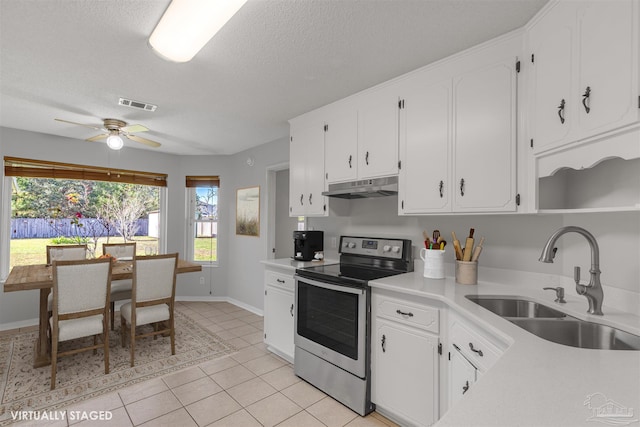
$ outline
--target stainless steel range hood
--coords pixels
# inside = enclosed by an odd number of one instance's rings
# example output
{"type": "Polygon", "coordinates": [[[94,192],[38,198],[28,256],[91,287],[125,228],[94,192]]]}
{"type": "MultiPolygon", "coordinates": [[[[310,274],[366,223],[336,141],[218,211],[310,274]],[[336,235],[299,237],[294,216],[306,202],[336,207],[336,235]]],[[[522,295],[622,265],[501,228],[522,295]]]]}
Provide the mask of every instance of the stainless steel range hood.
{"type": "Polygon", "coordinates": [[[329,184],[328,191],[321,193],[325,196],[348,199],[379,197],[397,195],[398,191],[398,176],[387,177],[370,179],[333,184],[329,184]]]}

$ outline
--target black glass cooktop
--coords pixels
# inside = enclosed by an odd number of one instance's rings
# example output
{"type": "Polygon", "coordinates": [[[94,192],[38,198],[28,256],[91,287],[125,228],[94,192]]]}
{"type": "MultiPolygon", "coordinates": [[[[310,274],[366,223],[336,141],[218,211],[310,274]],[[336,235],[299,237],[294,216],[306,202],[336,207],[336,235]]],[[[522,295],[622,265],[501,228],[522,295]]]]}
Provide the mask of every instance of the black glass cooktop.
{"type": "Polygon", "coordinates": [[[354,286],[363,286],[369,281],[378,279],[402,273],[401,271],[386,269],[370,268],[345,264],[330,264],[297,269],[296,272],[299,276],[317,280],[330,281],[336,283],[353,285],[354,286]]]}

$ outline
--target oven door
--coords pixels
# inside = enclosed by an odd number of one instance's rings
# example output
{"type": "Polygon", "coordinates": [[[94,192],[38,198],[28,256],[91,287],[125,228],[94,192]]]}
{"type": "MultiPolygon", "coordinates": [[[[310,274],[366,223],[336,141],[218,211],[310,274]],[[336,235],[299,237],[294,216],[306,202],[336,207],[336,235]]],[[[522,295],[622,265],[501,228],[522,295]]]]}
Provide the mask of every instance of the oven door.
{"type": "Polygon", "coordinates": [[[327,283],[296,276],[295,296],[296,300],[295,325],[295,345],[361,378],[366,378],[367,288],[356,288],[327,283]]]}

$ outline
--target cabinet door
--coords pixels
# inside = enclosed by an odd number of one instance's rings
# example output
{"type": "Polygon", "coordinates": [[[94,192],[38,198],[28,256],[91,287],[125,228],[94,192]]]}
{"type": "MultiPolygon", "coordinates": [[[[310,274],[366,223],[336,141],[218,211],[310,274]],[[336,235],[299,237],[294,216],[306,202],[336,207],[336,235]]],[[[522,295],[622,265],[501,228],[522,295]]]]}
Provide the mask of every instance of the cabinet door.
{"type": "Polygon", "coordinates": [[[452,408],[465,394],[476,380],[477,378],[477,370],[459,351],[452,347],[450,351],[449,380],[449,397],[448,408],[452,408]]]}
{"type": "Polygon", "coordinates": [[[372,369],[373,375],[373,402],[387,410],[393,412],[417,425],[431,425],[437,420],[438,412],[438,337],[378,318],[376,318],[376,341],[372,344],[375,349],[375,364],[372,369]]]}
{"type": "Polygon", "coordinates": [[[316,121],[299,123],[292,123],[291,129],[290,150],[290,216],[312,215],[317,216],[326,214],[326,197],[322,196],[325,187],[324,172],[324,124],[316,121]]]}
{"type": "Polygon", "coordinates": [[[357,179],[357,113],[355,109],[340,111],[340,114],[336,114],[328,118],[325,136],[325,166],[326,178],[328,183],[341,182],[357,179]]]}
{"type": "Polygon", "coordinates": [[[601,131],[605,131],[637,120],[638,116],[637,100],[638,60],[638,32],[634,33],[634,21],[638,22],[638,14],[631,0],[617,0],[613,1],[593,1],[581,2],[578,12],[578,63],[576,69],[578,73],[576,99],[581,136],[590,136],[601,131]]]}
{"type": "Polygon", "coordinates": [[[305,215],[310,216],[321,216],[326,214],[326,197],[321,195],[325,188],[324,165],[324,124],[316,124],[310,130],[308,137],[308,141],[304,148],[306,152],[305,175],[306,198],[305,202],[305,215]]]}
{"type": "Polygon", "coordinates": [[[515,163],[516,157],[516,84],[515,58],[464,74],[454,80],[454,142],[453,146],[454,176],[454,211],[515,211],[516,181],[515,163]]]}
{"type": "Polygon", "coordinates": [[[423,81],[415,82],[406,89],[407,96],[402,97],[400,115],[400,156],[402,163],[400,171],[399,204],[399,213],[404,214],[451,211],[450,198],[451,189],[449,180],[450,156],[451,79],[439,82],[423,81]]]}
{"type": "Polygon", "coordinates": [[[289,361],[293,361],[294,349],[294,293],[271,286],[267,286],[265,290],[265,311],[264,320],[265,342],[272,349],[284,356],[289,357],[289,361]]]}
{"type": "Polygon", "coordinates": [[[358,178],[369,178],[393,175],[398,174],[398,94],[396,88],[384,88],[362,97],[358,110],[358,178]]]}
{"type": "Polygon", "coordinates": [[[576,101],[571,94],[572,78],[571,73],[572,47],[574,32],[573,28],[575,19],[572,6],[567,3],[560,3],[531,28],[528,34],[529,45],[532,64],[532,71],[530,91],[531,101],[531,123],[530,136],[533,140],[535,152],[543,151],[553,147],[564,140],[568,135],[572,124],[571,119],[571,113],[576,107],[576,101]],[[559,108],[564,103],[564,109],[559,108]]]}
{"type": "Polygon", "coordinates": [[[305,176],[306,154],[304,148],[304,132],[300,131],[292,125],[290,141],[290,160],[289,199],[289,216],[300,216],[305,214],[304,198],[305,186],[305,176]]]}

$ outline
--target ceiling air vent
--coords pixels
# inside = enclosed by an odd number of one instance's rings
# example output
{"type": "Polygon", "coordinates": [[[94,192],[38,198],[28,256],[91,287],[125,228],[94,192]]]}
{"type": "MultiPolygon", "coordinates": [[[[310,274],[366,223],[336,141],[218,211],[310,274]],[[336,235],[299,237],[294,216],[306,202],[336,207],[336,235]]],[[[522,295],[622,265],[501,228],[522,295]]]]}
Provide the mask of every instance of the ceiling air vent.
{"type": "Polygon", "coordinates": [[[123,98],[119,98],[119,105],[120,105],[152,112],[156,110],[157,106],[155,105],[137,101],[132,100],[123,98]]]}

